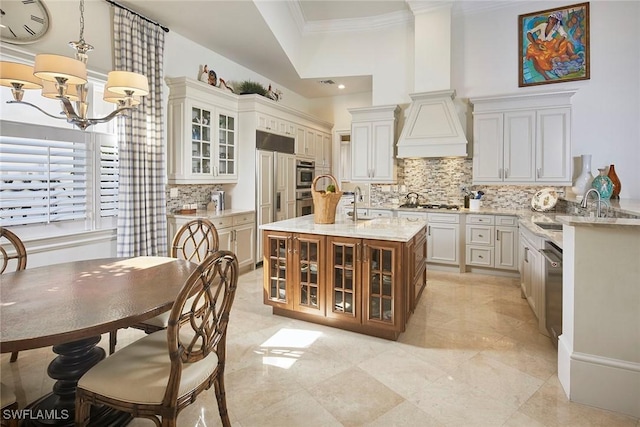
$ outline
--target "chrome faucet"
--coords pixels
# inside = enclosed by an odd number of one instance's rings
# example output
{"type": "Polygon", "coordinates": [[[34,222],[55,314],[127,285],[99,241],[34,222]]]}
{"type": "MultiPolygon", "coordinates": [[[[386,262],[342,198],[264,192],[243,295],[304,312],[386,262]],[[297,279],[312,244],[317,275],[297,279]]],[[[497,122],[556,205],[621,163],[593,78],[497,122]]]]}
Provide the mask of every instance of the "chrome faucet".
{"type": "Polygon", "coordinates": [[[591,192],[595,192],[597,198],[596,203],[597,204],[596,211],[596,216],[599,218],[601,215],[601,207],[602,201],[601,196],[598,190],[594,188],[589,188],[585,193],[582,200],[581,205],[582,208],[587,208],[588,198],[591,192]]]}
{"type": "Polygon", "coordinates": [[[362,197],[361,187],[357,186],[354,189],[354,190],[353,213],[352,218],[354,222],[358,220],[357,209],[357,203],[358,199],[362,197]]]}

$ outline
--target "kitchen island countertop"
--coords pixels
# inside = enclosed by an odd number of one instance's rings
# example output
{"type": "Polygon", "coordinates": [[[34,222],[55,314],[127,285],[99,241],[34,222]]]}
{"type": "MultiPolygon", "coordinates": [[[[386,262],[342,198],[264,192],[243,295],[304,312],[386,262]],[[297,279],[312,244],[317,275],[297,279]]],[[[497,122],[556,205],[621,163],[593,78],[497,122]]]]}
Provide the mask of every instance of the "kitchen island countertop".
{"type": "Polygon", "coordinates": [[[258,228],[265,230],[304,233],[322,235],[347,237],[404,242],[408,242],[422,229],[426,226],[426,221],[410,218],[392,218],[384,217],[362,220],[355,222],[350,219],[336,218],[335,224],[314,224],[314,214],[304,216],[262,225],[258,228]]]}

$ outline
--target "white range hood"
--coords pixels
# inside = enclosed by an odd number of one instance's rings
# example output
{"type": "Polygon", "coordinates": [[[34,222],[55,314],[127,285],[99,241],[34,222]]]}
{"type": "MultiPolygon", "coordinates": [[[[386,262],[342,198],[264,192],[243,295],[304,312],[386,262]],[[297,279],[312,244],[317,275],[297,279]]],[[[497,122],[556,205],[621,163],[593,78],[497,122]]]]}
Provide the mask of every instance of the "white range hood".
{"type": "Polygon", "coordinates": [[[410,94],[412,101],[408,110],[403,128],[397,144],[397,158],[415,158],[438,157],[467,156],[467,148],[468,142],[453,103],[455,95],[455,90],[436,91],[410,94]]]}

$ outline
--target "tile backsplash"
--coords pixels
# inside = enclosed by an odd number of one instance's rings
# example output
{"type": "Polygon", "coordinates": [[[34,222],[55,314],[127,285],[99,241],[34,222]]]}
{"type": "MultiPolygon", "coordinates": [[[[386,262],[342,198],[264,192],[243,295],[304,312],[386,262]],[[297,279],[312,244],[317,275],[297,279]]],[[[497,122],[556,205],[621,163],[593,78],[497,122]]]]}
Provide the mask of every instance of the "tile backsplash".
{"type": "MultiPolygon", "coordinates": [[[[385,204],[392,203],[393,199],[399,199],[399,203],[404,203],[406,194],[411,191],[420,194],[420,203],[441,203],[462,205],[464,201],[460,186],[464,186],[473,191],[483,190],[485,194],[482,198],[483,206],[487,207],[509,209],[529,208],[533,195],[539,190],[549,186],[483,185],[471,185],[472,179],[472,160],[464,158],[423,158],[419,159],[399,159],[398,164],[398,183],[401,188],[403,183],[407,191],[385,191],[390,186],[378,185],[371,185],[370,204],[385,204]]],[[[560,194],[564,193],[565,187],[554,187],[560,194]]]]}
{"type": "Polygon", "coordinates": [[[197,204],[199,209],[204,209],[209,201],[211,200],[211,191],[216,190],[226,190],[222,185],[214,185],[210,184],[202,185],[188,184],[190,185],[167,185],[166,189],[167,211],[168,213],[172,213],[177,210],[182,208],[183,205],[190,204],[197,204]],[[178,197],[174,198],[169,197],[172,188],[178,189],[178,197]]]}

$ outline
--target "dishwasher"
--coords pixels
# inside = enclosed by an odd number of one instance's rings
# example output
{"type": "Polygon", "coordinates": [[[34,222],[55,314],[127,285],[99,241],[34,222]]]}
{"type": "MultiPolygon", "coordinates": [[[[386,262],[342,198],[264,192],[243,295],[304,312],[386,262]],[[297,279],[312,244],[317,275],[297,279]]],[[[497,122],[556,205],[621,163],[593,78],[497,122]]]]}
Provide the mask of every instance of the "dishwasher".
{"type": "Polygon", "coordinates": [[[546,327],[550,335],[553,345],[557,348],[559,336],[562,332],[562,249],[553,243],[546,241],[544,249],[539,250],[545,259],[544,268],[545,309],[545,315],[546,327]]]}

